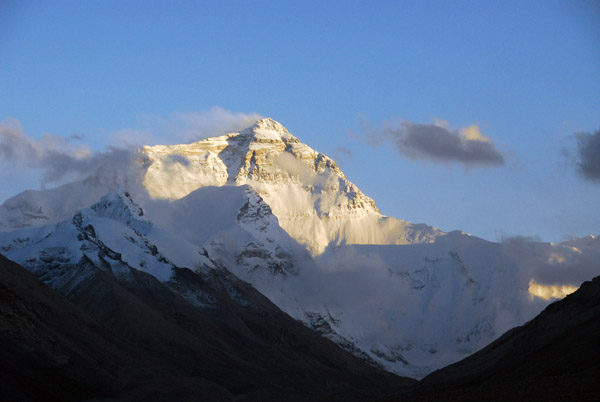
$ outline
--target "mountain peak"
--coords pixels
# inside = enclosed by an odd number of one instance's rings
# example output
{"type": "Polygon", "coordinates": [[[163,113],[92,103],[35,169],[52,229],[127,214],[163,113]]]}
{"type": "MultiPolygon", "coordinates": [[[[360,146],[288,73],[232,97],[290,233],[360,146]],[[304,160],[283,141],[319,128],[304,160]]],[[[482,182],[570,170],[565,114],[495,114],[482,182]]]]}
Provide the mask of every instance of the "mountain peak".
{"type": "Polygon", "coordinates": [[[264,118],[256,121],[256,123],[250,127],[254,130],[257,130],[264,129],[262,130],[280,131],[288,133],[288,130],[280,123],[271,118],[264,118]]]}
{"type": "Polygon", "coordinates": [[[124,187],[118,187],[106,194],[97,202],[87,209],[83,210],[83,214],[90,214],[102,218],[106,218],[123,223],[137,230],[142,233],[146,233],[152,224],[146,217],[142,208],[134,202],[129,192],[124,187]]]}
{"type": "Polygon", "coordinates": [[[204,186],[248,185],[268,204],[280,225],[290,236],[303,245],[314,255],[322,253],[330,243],[364,244],[389,243],[397,244],[431,241],[439,232],[425,226],[413,226],[407,222],[384,218],[373,200],[361,192],[354,184],[350,182],[332,159],[302,143],[281,124],[270,118],[264,118],[239,133],[235,133],[209,138],[187,145],[143,147],[143,152],[149,163],[142,182],[150,197],[175,200],[183,197],[204,186]]]}
{"type": "Polygon", "coordinates": [[[250,135],[259,140],[275,141],[280,140],[298,142],[300,141],[289,132],[283,125],[271,118],[264,118],[259,120],[253,125],[242,131],[240,134],[245,135],[250,135]]]}

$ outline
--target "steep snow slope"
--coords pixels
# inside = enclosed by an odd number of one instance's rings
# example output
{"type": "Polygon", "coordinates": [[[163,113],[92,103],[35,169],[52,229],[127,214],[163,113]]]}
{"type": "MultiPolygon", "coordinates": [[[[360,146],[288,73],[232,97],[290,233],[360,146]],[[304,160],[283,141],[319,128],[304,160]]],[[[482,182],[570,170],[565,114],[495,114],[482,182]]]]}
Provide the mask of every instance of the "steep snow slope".
{"type": "Polygon", "coordinates": [[[178,199],[203,186],[248,185],[259,194],[270,207],[283,229],[298,242],[305,245],[313,255],[321,254],[329,244],[406,244],[433,241],[441,232],[425,225],[417,225],[381,215],[374,202],[345,177],[333,160],[303,144],[284,127],[271,119],[263,119],[244,131],[207,139],[186,145],[144,147],[142,151],[147,167],[143,183],[152,198],[178,199]]]}
{"type": "Polygon", "coordinates": [[[57,188],[39,191],[35,190],[27,190],[5,201],[0,207],[0,232],[10,230],[27,227],[44,225],[48,223],[54,223],[73,215],[76,211],[89,206],[96,202],[106,193],[123,183],[115,177],[96,175],[85,180],[66,184],[57,188]]]}
{"type": "Polygon", "coordinates": [[[76,213],[72,218],[53,224],[2,233],[0,240],[0,252],[9,258],[21,264],[52,286],[64,287],[64,284],[54,284],[55,279],[73,281],[73,286],[84,278],[78,275],[77,270],[71,268],[88,262],[104,269],[116,277],[129,274],[129,267],[149,273],[161,280],[166,281],[171,277],[173,266],[199,267],[210,262],[200,254],[200,249],[154,226],[145,217],[142,209],[134,203],[127,191],[119,188],[108,193],[95,204],[76,213]],[[168,260],[159,250],[157,245],[169,255],[168,260]],[[70,271],[73,275],[64,275],[64,270],[70,271]]]}
{"type": "Polygon", "coordinates": [[[307,318],[318,316],[340,335],[354,340],[355,345],[389,370],[421,377],[435,368],[444,366],[474,352],[511,327],[532,317],[544,303],[529,300],[527,289],[528,278],[521,280],[517,263],[506,254],[503,245],[469,237],[456,232],[438,237],[435,243],[411,245],[361,245],[337,247],[329,250],[316,261],[322,272],[305,280],[311,283],[317,278],[324,276],[338,285],[329,293],[322,292],[320,307],[312,299],[300,301],[310,312],[307,318]]]}
{"type": "Polygon", "coordinates": [[[146,201],[145,205],[149,215],[157,226],[202,248],[202,253],[220,266],[235,267],[236,272],[245,276],[258,269],[266,272],[270,275],[289,274],[297,273],[303,265],[311,262],[309,254],[279,226],[277,219],[272,213],[270,208],[255,191],[246,185],[235,187],[203,187],[181,199],[173,201],[146,201]]]}

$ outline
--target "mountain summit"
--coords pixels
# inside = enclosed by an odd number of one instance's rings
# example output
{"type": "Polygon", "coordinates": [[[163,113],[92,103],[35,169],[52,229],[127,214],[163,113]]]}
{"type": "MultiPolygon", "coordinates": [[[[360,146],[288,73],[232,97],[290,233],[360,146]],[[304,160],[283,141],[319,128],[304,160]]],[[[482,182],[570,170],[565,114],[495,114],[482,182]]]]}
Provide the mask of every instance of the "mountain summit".
{"type": "Polygon", "coordinates": [[[239,133],[242,135],[250,135],[263,140],[276,139],[292,140],[294,142],[300,142],[297,138],[292,135],[283,125],[271,118],[265,118],[259,120],[253,125],[239,133]]]}
{"type": "Polygon", "coordinates": [[[407,222],[383,216],[372,199],[361,192],[354,184],[350,182],[332,159],[302,143],[282,125],[269,118],[258,120],[253,126],[239,132],[206,139],[187,145],[168,145],[146,146],[141,150],[147,168],[143,183],[151,197],[161,199],[179,199],[199,188],[207,186],[248,185],[267,202],[283,228],[314,255],[320,254],[331,244],[405,244],[431,241],[442,232],[424,225],[413,225],[407,222]]]}

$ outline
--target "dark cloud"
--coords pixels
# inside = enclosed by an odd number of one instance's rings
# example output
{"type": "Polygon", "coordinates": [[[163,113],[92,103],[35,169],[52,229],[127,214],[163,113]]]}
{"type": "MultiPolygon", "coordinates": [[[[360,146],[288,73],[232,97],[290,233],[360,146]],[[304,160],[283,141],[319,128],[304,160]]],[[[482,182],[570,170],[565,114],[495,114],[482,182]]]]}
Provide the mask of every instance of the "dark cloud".
{"type": "Polygon", "coordinates": [[[577,143],[577,156],[576,161],[579,173],[584,177],[591,180],[600,181],[600,130],[598,130],[593,133],[584,132],[576,133],[575,136],[577,143]]]}
{"type": "Polygon", "coordinates": [[[84,134],[80,134],[76,133],[77,134],[72,134],[69,138],[69,140],[81,141],[86,139],[85,135],[84,134]]]}
{"type": "Polygon", "coordinates": [[[552,246],[548,243],[539,242],[538,238],[519,236],[513,236],[502,240],[508,255],[512,257],[519,267],[521,273],[526,277],[534,279],[536,283],[543,285],[568,285],[579,286],[583,281],[592,279],[600,273],[600,241],[592,237],[579,238],[552,246]]]}
{"type": "Polygon", "coordinates": [[[502,166],[506,163],[503,155],[487,137],[480,133],[477,126],[473,126],[459,130],[453,130],[441,124],[421,124],[409,122],[403,122],[398,126],[388,125],[381,133],[375,136],[371,133],[368,134],[368,142],[374,146],[386,140],[390,140],[398,152],[407,157],[441,163],[456,162],[472,167],[502,166]]]}
{"type": "Polygon", "coordinates": [[[353,152],[349,148],[341,146],[342,147],[336,147],[334,150],[334,156],[336,160],[339,159],[352,159],[353,155],[353,152]]]}

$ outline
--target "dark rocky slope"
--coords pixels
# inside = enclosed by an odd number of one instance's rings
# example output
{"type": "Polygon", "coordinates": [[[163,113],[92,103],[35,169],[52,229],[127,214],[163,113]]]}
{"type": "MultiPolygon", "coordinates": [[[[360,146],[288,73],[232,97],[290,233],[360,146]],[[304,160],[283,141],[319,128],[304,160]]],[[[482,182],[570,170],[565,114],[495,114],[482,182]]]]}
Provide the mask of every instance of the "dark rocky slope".
{"type": "Polygon", "coordinates": [[[0,357],[3,363],[0,375],[0,400],[72,401],[94,399],[183,401],[198,400],[353,400],[400,392],[415,381],[398,377],[367,365],[282,312],[253,288],[224,270],[215,271],[201,276],[187,269],[176,268],[173,279],[165,284],[146,274],[130,268],[130,275],[116,277],[84,260],[74,267],[84,280],[65,284],[62,289],[52,290],[20,266],[0,256],[0,357]]]}

